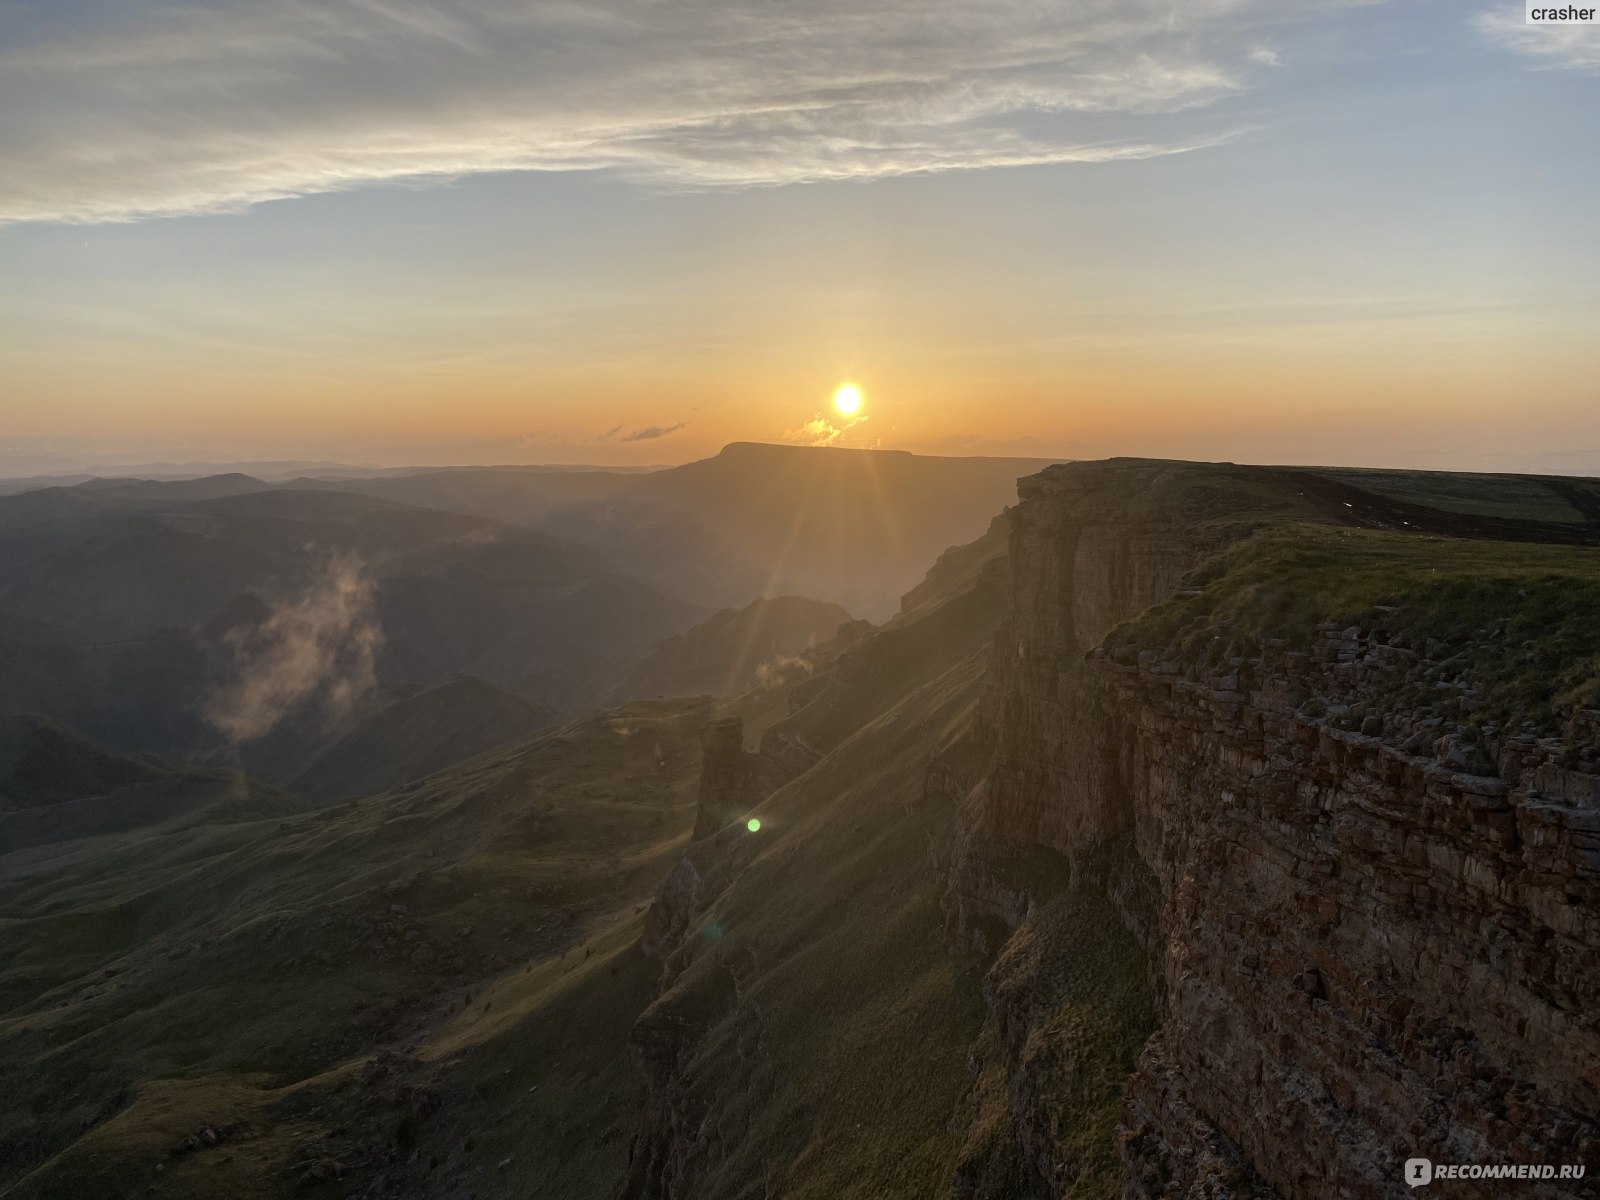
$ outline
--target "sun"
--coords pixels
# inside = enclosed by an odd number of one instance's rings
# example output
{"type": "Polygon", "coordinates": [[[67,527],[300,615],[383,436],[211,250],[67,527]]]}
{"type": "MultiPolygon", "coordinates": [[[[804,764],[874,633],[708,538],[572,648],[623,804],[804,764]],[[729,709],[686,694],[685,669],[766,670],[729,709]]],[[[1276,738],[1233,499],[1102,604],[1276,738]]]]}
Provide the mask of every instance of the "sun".
{"type": "Polygon", "coordinates": [[[846,417],[852,417],[858,414],[862,408],[863,398],[859,387],[851,383],[840,384],[833,396],[833,405],[839,414],[846,417]]]}

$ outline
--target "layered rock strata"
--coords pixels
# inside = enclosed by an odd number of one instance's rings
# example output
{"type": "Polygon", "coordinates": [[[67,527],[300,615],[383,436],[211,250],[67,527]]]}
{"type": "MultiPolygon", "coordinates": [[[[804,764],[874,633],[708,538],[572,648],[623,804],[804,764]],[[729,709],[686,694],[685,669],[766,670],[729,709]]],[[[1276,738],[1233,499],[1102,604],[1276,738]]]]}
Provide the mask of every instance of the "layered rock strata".
{"type": "MultiPolygon", "coordinates": [[[[1122,664],[1095,650],[1111,627],[1175,592],[1187,571],[1240,531],[1174,503],[1176,466],[1095,464],[1053,469],[1024,483],[1011,537],[1014,613],[996,643],[983,724],[994,754],[988,777],[965,803],[963,833],[950,858],[950,924],[1005,960],[1004,939],[1028,937],[1042,898],[1033,863],[1042,852],[1061,856],[1076,886],[1101,893],[1148,956],[1159,1025],[1139,1056],[1119,1136],[1127,1196],[1406,1196],[1401,1164],[1413,1155],[1460,1163],[1600,1163],[1600,816],[1592,776],[1560,766],[1559,747],[1529,736],[1500,740],[1487,775],[1414,753],[1419,744],[1338,727],[1360,695],[1359,671],[1335,666],[1394,658],[1363,643],[1361,630],[1336,632],[1333,653],[1307,657],[1333,705],[1304,711],[1282,678],[1194,680],[1158,655],[1122,664]]],[[[1040,1117],[1037,1083],[1015,1037],[998,1040],[1023,1178],[1006,1192],[967,1187],[966,1195],[1064,1195],[1063,1147],[1040,1117]]],[[[1573,1184],[1519,1183],[1519,1195],[1574,1195],[1573,1184]]],[[[1016,1024],[1015,1002],[991,988],[999,1028],[1016,1024]]],[[[1451,1195],[1498,1195],[1504,1184],[1459,1181],[1451,1195]]]]}

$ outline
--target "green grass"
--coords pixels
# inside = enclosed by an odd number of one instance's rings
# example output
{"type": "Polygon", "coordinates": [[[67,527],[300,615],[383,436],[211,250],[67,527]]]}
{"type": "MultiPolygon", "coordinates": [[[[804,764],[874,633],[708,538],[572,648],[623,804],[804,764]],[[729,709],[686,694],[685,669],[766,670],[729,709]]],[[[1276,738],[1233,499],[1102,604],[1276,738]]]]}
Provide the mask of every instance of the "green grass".
{"type": "MultiPolygon", "coordinates": [[[[656,1013],[687,1018],[701,1031],[684,1063],[687,1095],[707,1107],[707,1141],[688,1187],[698,1200],[732,1200],[764,1193],[808,1200],[918,1200],[945,1190],[959,1149],[968,1051],[983,1021],[979,962],[951,950],[938,905],[944,882],[926,860],[929,840],[943,835],[951,814],[917,805],[928,755],[966,731],[983,669],[982,637],[966,648],[953,636],[920,671],[899,670],[901,652],[930,636],[926,629],[868,647],[839,697],[850,721],[798,716],[790,727],[822,742],[839,741],[827,758],[755,810],[762,822],[756,859],[692,932],[688,967],[660,1003],[656,1013]]],[[[944,614],[952,630],[970,631],[977,614],[959,607],[944,614]]]]}
{"type": "Polygon", "coordinates": [[[430,1082],[445,1098],[438,1115],[420,1127],[418,1158],[406,1175],[412,1193],[478,1187],[491,1173],[496,1194],[543,1195],[611,1200],[621,1184],[644,1084],[627,1042],[634,1022],[656,993],[660,967],[636,950],[642,921],[630,915],[605,923],[591,936],[592,955],[568,954],[512,971],[492,982],[449,1018],[424,1048],[430,1082]]]}
{"type": "Polygon", "coordinates": [[[1147,958],[1105,897],[1090,889],[1077,889],[1050,904],[1014,938],[992,975],[991,988],[1002,994],[1011,989],[1025,989],[1035,1018],[1017,1069],[1035,1082],[1042,1100],[1040,1119],[1050,1131],[1059,1169],[1055,1184],[1063,1200],[1080,1200],[1117,1194],[1124,1178],[1113,1135],[1122,1116],[1127,1082],[1143,1044],[1157,1026],[1156,1002],[1149,985],[1147,958]]]}
{"type": "MultiPolygon", "coordinates": [[[[1569,501],[1540,477],[1481,473],[1456,473],[1363,469],[1318,469],[1315,473],[1392,499],[1455,513],[1490,517],[1581,524],[1584,517],[1569,501]]],[[[1586,490],[1600,500],[1600,486],[1591,481],[1563,481],[1586,490]]]]}
{"type": "MultiPolygon", "coordinates": [[[[648,901],[692,824],[702,705],[665,701],[598,716],[463,765],[409,790],[269,820],[242,820],[203,811],[148,827],[34,847],[5,856],[0,892],[0,1054],[25,1083],[0,1102],[0,1191],[15,1184],[18,1196],[112,1196],[154,1185],[156,1195],[288,1195],[299,1187],[280,1129],[294,1128],[300,1140],[332,1137],[349,1163],[365,1161],[355,1141],[393,1123],[394,1113],[340,1092],[346,1074],[378,1045],[424,1047],[447,1035],[455,1049],[499,1037],[502,1054],[529,1030],[493,1023],[521,1009],[526,1020],[572,1031],[611,1003],[595,1046],[613,1082],[640,1085],[626,1048],[628,1027],[653,986],[656,968],[646,965],[616,997],[601,997],[622,976],[584,976],[582,992],[567,996],[561,980],[585,941],[622,953],[624,920],[648,901]],[[157,1176],[148,1148],[178,1142],[213,1091],[222,1110],[246,1093],[257,1129],[249,1154],[231,1145],[175,1160],[157,1176]],[[485,995],[540,963],[552,964],[551,984],[538,1000],[465,1016],[464,994],[485,995]],[[340,1094],[341,1101],[289,1102],[312,1093],[340,1094]]],[[[619,1185],[627,1157],[620,1133],[596,1148],[568,1194],[606,1196],[619,1185]]],[[[633,1114],[632,1094],[597,1093],[586,1110],[576,1083],[561,1107],[577,1116],[598,1106],[633,1114]]],[[[489,1110],[468,1086],[461,1119],[485,1122],[489,1110]]],[[[420,1077],[458,1078],[454,1059],[418,1069],[420,1077]]]]}
{"type": "Polygon", "coordinates": [[[1384,639],[1459,666],[1478,688],[1473,715],[1482,720],[1548,722],[1562,709],[1600,704],[1600,549],[1428,537],[1303,523],[1262,532],[1203,567],[1192,581],[1201,591],[1159,605],[1108,637],[1108,647],[1163,648],[1190,665],[1221,669],[1231,657],[1253,657],[1273,638],[1300,649],[1314,642],[1318,625],[1327,621],[1379,631],[1384,639]]]}
{"type": "MultiPolygon", "coordinates": [[[[1008,940],[990,970],[984,987],[994,1013],[986,1025],[973,1057],[984,1064],[971,1095],[975,1115],[961,1153],[959,1173],[985,1195],[1031,1195],[1041,1190],[1032,1161],[1017,1140],[1015,1095],[1024,1092],[1033,1145],[1050,1145],[1054,1173],[1043,1189],[1066,1200],[1082,1200],[1122,1194],[1123,1173],[1113,1134],[1123,1116],[1127,1082],[1144,1043],[1157,1026],[1159,1007],[1149,955],[1102,890],[1108,877],[1119,877],[1134,904],[1154,903],[1155,882],[1126,839],[1087,858],[1077,879],[1059,857],[1053,864],[1021,858],[1006,866],[1006,886],[1026,883],[1038,909],[1008,940]]],[[[1159,937],[1152,912],[1134,915],[1149,937],[1159,937]]]]}
{"type": "Polygon", "coordinates": [[[132,1194],[161,1196],[173,1200],[207,1200],[220,1194],[245,1200],[270,1200],[283,1194],[278,1164],[299,1131],[280,1126],[274,1129],[266,1119],[265,1106],[270,1096],[262,1080],[245,1077],[214,1077],[153,1082],[142,1088],[130,1106],[90,1132],[42,1171],[5,1194],[10,1200],[72,1200],[77,1197],[132,1194]],[[177,1143],[206,1124],[234,1124],[237,1130],[221,1146],[194,1153],[174,1154],[177,1143]]]}

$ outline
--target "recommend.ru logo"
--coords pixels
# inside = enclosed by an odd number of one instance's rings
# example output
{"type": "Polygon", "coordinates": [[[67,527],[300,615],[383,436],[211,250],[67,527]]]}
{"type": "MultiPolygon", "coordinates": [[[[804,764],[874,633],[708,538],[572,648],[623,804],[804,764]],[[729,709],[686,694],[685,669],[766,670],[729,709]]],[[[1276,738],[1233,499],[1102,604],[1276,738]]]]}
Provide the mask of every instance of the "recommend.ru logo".
{"type": "Polygon", "coordinates": [[[1404,1181],[1413,1188],[1444,1180],[1557,1180],[1573,1181],[1583,1179],[1587,1170],[1585,1164],[1559,1164],[1502,1163],[1494,1164],[1473,1163],[1436,1164],[1426,1158],[1413,1158],[1406,1160],[1403,1170],[1404,1181]]]}

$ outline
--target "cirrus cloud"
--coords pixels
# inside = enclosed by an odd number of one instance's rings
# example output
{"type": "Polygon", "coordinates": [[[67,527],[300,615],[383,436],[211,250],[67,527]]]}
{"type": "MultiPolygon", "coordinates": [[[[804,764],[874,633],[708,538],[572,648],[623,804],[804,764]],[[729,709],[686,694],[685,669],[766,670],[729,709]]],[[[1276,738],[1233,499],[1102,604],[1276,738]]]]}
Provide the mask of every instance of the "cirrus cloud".
{"type": "Polygon", "coordinates": [[[639,428],[621,436],[619,440],[624,443],[633,443],[658,439],[669,436],[682,430],[687,427],[688,422],[680,422],[670,425],[658,425],[639,428]]]}
{"type": "Polygon", "coordinates": [[[1277,58],[1262,57],[1261,30],[1305,11],[1288,0],[1085,0],[1042,5],[1032,0],[834,0],[777,5],[767,0],[535,0],[273,0],[216,0],[96,10],[121,14],[87,21],[67,5],[0,52],[0,221],[98,222],[238,210],[259,202],[390,181],[440,180],[502,170],[610,170],[675,187],[756,186],[985,167],[1136,160],[1217,145],[1239,131],[1204,109],[1244,89],[1277,58]]]}
{"type": "Polygon", "coordinates": [[[1600,26],[1581,24],[1536,25],[1527,23],[1521,10],[1495,9],[1476,14],[1475,23],[1480,33],[1493,43],[1542,67],[1573,70],[1594,73],[1600,72],[1600,26]]]}

